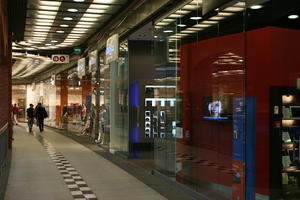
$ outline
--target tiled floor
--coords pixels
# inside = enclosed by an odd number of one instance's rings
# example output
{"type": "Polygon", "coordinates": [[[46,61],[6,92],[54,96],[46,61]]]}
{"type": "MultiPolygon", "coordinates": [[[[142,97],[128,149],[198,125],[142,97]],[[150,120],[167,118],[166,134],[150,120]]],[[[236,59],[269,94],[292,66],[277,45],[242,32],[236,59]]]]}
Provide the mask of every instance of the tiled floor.
{"type": "Polygon", "coordinates": [[[48,129],[40,136],[36,129],[33,131],[37,132],[37,136],[31,135],[25,131],[25,125],[21,125],[14,128],[13,154],[9,180],[6,193],[5,200],[58,200],[81,199],[126,200],[154,200],[167,199],[117,166],[85,147],[62,135],[48,129]]]}

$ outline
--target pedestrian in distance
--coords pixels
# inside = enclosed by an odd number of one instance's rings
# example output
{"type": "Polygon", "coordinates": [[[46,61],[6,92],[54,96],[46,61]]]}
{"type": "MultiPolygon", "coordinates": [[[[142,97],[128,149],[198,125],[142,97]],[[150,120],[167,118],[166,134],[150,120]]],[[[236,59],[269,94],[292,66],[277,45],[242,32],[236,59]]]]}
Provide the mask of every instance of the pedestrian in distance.
{"type": "Polygon", "coordinates": [[[42,105],[43,104],[39,103],[38,104],[35,109],[35,115],[39,128],[40,132],[43,132],[44,130],[44,119],[48,117],[48,115],[45,109],[42,105]]]}
{"type": "Polygon", "coordinates": [[[28,109],[27,110],[27,120],[29,131],[30,132],[32,132],[33,122],[34,124],[35,111],[33,107],[33,104],[30,104],[28,109]]]}
{"type": "Polygon", "coordinates": [[[13,107],[12,108],[13,118],[15,125],[18,125],[18,122],[17,117],[19,113],[19,109],[16,103],[15,103],[13,107]]]}

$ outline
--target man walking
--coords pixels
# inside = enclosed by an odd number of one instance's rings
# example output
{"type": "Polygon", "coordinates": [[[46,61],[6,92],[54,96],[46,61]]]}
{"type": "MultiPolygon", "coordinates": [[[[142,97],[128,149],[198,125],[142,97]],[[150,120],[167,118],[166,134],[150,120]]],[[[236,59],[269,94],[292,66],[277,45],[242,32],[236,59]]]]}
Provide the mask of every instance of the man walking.
{"type": "Polygon", "coordinates": [[[48,116],[48,115],[45,109],[42,105],[43,104],[39,103],[38,104],[35,109],[35,116],[37,120],[37,124],[38,122],[40,132],[43,132],[44,130],[44,118],[47,118],[48,116]]]}
{"type": "Polygon", "coordinates": [[[33,104],[28,105],[30,106],[27,110],[27,118],[28,122],[27,122],[28,124],[29,132],[32,132],[32,129],[34,121],[34,115],[35,117],[34,112],[33,104]]]}

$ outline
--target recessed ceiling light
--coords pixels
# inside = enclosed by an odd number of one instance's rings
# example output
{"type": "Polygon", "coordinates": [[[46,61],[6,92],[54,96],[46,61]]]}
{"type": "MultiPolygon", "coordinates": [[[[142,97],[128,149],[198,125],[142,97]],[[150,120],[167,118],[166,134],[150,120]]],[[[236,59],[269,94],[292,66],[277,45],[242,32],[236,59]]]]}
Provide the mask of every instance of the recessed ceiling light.
{"type": "Polygon", "coordinates": [[[51,46],[53,44],[46,43],[48,44],[44,44],[47,46],[51,46]]]}
{"type": "Polygon", "coordinates": [[[299,15],[289,15],[288,18],[291,19],[295,19],[299,18],[299,15]]]}
{"type": "Polygon", "coordinates": [[[58,31],[55,32],[59,33],[64,33],[64,31],[58,30],[58,31]]]}
{"type": "Polygon", "coordinates": [[[253,10],[257,9],[261,9],[262,7],[262,5],[253,5],[249,7],[251,8],[249,9],[253,9],[253,10]]]}
{"type": "Polygon", "coordinates": [[[172,33],[174,31],[170,30],[166,30],[162,32],[166,33],[172,33]]]}
{"type": "Polygon", "coordinates": [[[202,19],[202,17],[196,16],[192,17],[189,18],[193,20],[198,20],[202,19]]]}
{"type": "Polygon", "coordinates": [[[71,17],[64,17],[63,20],[65,20],[70,21],[74,19],[71,17]]]}
{"type": "Polygon", "coordinates": [[[53,43],[57,43],[59,41],[55,40],[50,41],[53,43]]]}
{"type": "Polygon", "coordinates": [[[185,27],[187,25],[183,24],[178,24],[177,26],[181,27],[185,27]]]}
{"type": "Polygon", "coordinates": [[[154,38],[158,38],[159,37],[155,35],[154,38]]]}
{"type": "Polygon", "coordinates": [[[71,12],[78,12],[78,9],[73,8],[69,8],[68,11],[71,12]]]}
{"type": "Polygon", "coordinates": [[[65,24],[61,24],[60,27],[69,27],[69,25],[65,24]]]}
{"type": "Polygon", "coordinates": [[[72,0],[75,2],[84,2],[86,0],[72,0]]]}

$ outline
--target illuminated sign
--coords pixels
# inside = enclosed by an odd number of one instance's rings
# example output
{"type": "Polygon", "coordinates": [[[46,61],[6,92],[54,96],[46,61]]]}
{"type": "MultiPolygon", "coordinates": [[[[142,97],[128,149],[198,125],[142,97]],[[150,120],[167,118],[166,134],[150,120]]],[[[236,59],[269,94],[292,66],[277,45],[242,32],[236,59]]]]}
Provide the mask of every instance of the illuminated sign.
{"type": "Polygon", "coordinates": [[[108,38],[106,46],[106,63],[108,64],[118,59],[119,41],[119,35],[117,34],[112,35],[110,38],[108,38]]]}
{"type": "Polygon", "coordinates": [[[69,63],[69,55],[66,55],[58,54],[56,55],[52,55],[52,62],[58,64],[69,63]]]}
{"type": "Polygon", "coordinates": [[[78,62],[77,70],[78,72],[78,77],[81,78],[85,75],[85,69],[86,63],[85,58],[81,58],[83,59],[79,59],[78,62]]]}

